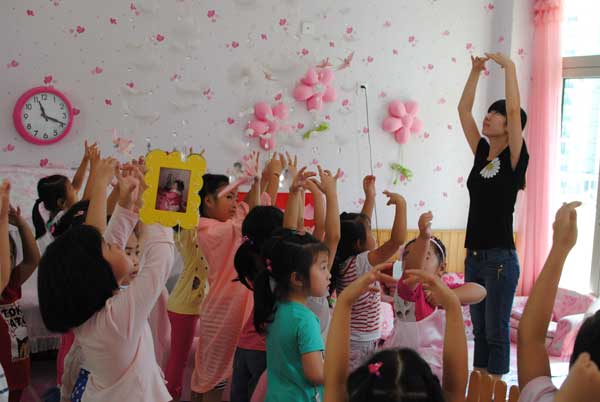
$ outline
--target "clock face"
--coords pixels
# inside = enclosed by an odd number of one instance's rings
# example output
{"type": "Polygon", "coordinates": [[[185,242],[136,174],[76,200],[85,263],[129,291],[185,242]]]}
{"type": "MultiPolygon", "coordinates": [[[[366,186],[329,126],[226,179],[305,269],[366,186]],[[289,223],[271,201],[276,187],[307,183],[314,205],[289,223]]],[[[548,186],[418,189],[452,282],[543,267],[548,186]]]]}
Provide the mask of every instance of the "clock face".
{"type": "Polygon", "coordinates": [[[54,142],[61,138],[70,127],[70,122],[71,118],[69,105],[60,95],[50,92],[37,92],[28,97],[25,102],[20,111],[20,122],[23,128],[32,140],[43,143],[54,142]]]}

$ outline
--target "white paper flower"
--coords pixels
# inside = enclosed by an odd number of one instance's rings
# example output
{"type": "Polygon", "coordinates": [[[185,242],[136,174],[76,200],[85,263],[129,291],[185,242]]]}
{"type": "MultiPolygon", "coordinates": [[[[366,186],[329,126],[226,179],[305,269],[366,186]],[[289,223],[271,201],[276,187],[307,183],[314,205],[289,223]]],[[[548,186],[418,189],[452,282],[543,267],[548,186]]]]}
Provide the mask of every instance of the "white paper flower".
{"type": "Polygon", "coordinates": [[[500,170],[501,163],[498,157],[497,157],[491,161],[480,171],[480,175],[484,178],[488,179],[492,178],[497,175],[497,174],[500,170]]]}

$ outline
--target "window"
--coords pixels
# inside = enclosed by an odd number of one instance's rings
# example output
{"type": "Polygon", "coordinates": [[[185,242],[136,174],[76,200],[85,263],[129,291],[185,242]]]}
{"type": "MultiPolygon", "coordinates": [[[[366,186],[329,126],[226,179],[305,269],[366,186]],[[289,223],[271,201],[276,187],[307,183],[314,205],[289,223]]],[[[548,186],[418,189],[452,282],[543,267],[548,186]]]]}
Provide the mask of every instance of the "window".
{"type": "Polygon", "coordinates": [[[600,171],[600,25],[597,21],[600,14],[600,1],[578,0],[569,0],[564,2],[565,12],[562,49],[563,59],[563,93],[560,144],[559,149],[557,198],[562,201],[579,200],[584,203],[578,211],[579,234],[577,243],[566,262],[560,286],[585,293],[592,291],[596,294],[600,293],[600,222],[598,186],[600,171]]]}

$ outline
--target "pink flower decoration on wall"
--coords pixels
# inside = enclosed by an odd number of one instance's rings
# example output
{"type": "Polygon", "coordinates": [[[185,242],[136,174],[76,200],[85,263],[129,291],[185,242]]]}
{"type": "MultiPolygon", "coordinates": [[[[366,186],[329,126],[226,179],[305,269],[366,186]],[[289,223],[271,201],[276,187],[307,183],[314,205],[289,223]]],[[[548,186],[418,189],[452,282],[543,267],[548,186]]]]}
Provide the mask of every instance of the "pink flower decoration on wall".
{"type": "Polygon", "coordinates": [[[403,102],[399,100],[395,100],[389,103],[388,108],[389,116],[384,119],[382,126],[383,130],[393,134],[396,141],[401,144],[405,144],[408,140],[411,133],[417,133],[423,129],[423,122],[419,119],[416,116],[419,110],[418,102],[412,101],[403,102]]]}
{"type": "Polygon", "coordinates": [[[293,94],[294,99],[301,102],[306,102],[307,110],[322,110],[324,102],[328,103],[333,102],[337,99],[337,94],[335,89],[332,85],[334,78],[334,72],[330,68],[317,70],[310,67],[306,74],[294,89],[293,94]]]}
{"type": "Polygon", "coordinates": [[[261,148],[267,150],[271,150],[275,148],[275,134],[286,127],[281,126],[281,122],[289,117],[290,113],[288,107],[283,103],[279,103],[272,108],[267,102],[257,102],[254,106],[254,118],[248,122],[246,130],[247,135],[254,138],[259,138],[261,148]]]}

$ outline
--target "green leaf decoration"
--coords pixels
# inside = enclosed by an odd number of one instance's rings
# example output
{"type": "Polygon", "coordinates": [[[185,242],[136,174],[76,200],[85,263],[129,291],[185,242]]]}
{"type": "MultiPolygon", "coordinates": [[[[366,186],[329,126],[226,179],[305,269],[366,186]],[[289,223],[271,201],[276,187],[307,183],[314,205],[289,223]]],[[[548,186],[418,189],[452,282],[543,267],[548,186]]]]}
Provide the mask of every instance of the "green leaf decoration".
{"type": "Polygon", "coordinates": [[[398,163],[391,163],[390,168],[397,173],[397,176],[393,183],[395,185],[396,185],[401,177],[404,177],[405,180],[409,181],[413,178],[413,174],[411,170],[404,166],[398,163]]]}
{"type": "Polygon", "coordinates": [[[318,125],[318,126],[307,131],[303,134],[303,139],[308,140],[306,139],[310,139],[311,135],[316,132],[324,132],[329,130],[329,125],[327,122],[323,122],[318,125]]]}

